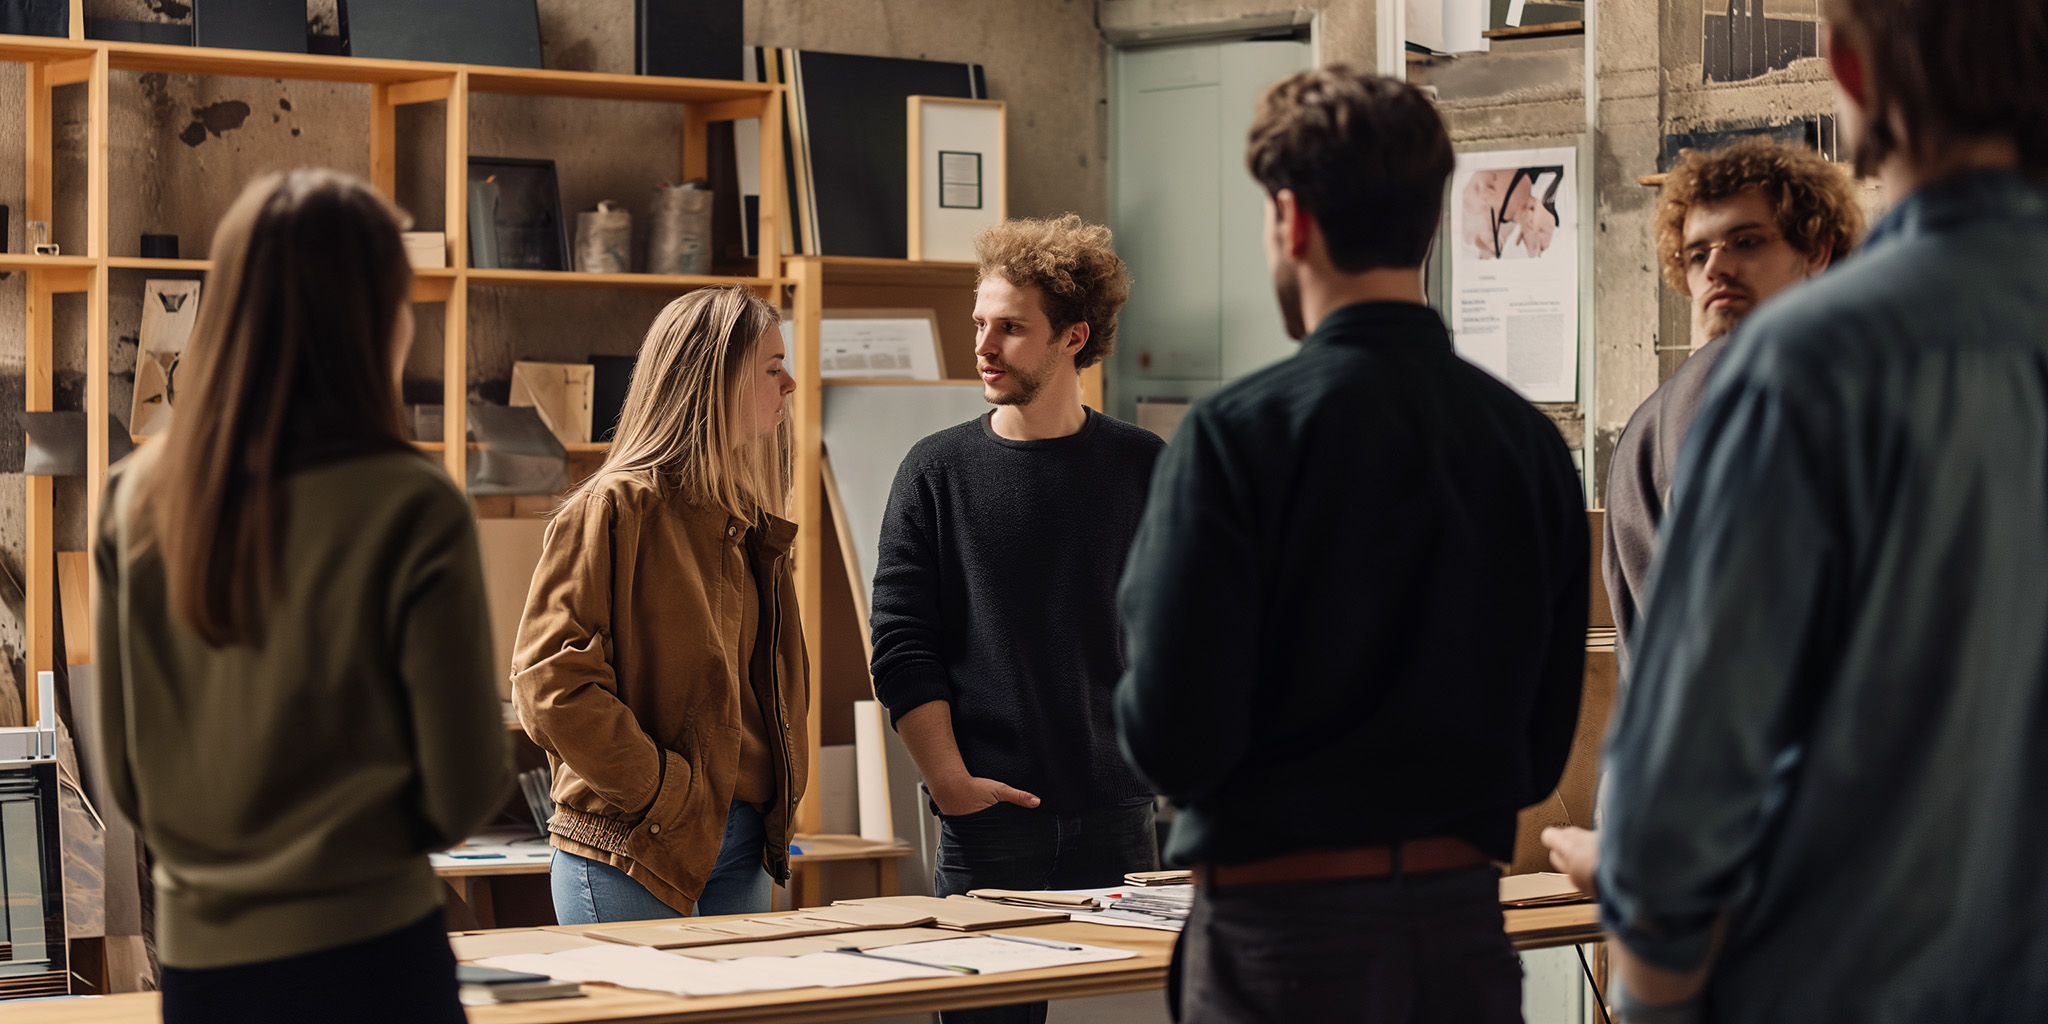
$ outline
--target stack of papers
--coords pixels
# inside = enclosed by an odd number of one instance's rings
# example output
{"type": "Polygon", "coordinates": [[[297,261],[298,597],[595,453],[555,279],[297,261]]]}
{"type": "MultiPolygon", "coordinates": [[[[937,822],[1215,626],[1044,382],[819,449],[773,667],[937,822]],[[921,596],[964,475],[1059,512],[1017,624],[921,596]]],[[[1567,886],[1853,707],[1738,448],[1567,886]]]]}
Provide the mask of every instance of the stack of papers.
{"type": "Polygon", "coordinates": [[[430,865],[436,869],[463,867],[495,868],[549,863],[553,853],[545,836],[530,831],[495,831],[478,834],[451,850],[429,854],[430,865]]]}
{"type": "Polygon", "coordinates": [[[1069,919],[1070,911],[1012,906],[961,896],[941,898],[922,896],[893,896],[840,902],[825,911],[806,911],[806,913],[827,913],[849,907],[862,908],[893,908],[904,912],[928,915],[925,919],[942,928],[964,931],[976,931],[1062,922],[1069,919]]]}
{"type": "Polygon", "coordinates": [[[1096,907],[1096,898],[1087,894],[1046,891],[1027,891],[1000,889],[974,889],[967,894],[972,898],[1018,906],[1060,910],[1091,909],[1096,907]]]}
{"type": "Polygon", "coordinates": [[[914,943],[962,937],[960,932],[927,927],[860,931],[818,936],[678,948],[676,954],[704,960],[729,960],[753,957],[788,957],[820,952],[842,951],[851,948],[866,951],[914,943]]]}
{"type": "Polygon", "coordinates": [[[1191,884],[1193,880],[1192,871],[1184,869],[1126,873],[1125,878],[1126,885],[1139,886],[1149,886],[1191,884]]]}
{"type": "Polygon", "coordinates": [[[1538,872],[1503,877],[1499,882],[1500,902],[1504,907],[1519,908],[1561,905],[1588,902],[1590,898],[1573,884],[1568,876],[1561,873],[1538,872]]]}

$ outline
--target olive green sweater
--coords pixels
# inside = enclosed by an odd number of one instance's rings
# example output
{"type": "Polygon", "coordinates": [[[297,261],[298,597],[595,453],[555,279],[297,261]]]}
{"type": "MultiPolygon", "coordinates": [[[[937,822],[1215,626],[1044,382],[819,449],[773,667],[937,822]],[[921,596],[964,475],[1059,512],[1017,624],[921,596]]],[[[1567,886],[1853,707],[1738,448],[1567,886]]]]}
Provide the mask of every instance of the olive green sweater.
{"type": "Polygon", "coordinates": [[[100,725],[109,790],[154,853],[161,962],[184,969],[246,964],[343,946],[405,927],[439,908],[443,896],[425,854],[460,841],[503,807],[511,776],[474,523],[466,500],[431,462],[407,452],[364,456],[303,471],[289,478],[280,584],[267,604],[258,643],[212,648],[169,612],[163,561],[154,546],[138,538],[133,481],[153,468],[147,449],[113,471],[95,552],[100,725]]]}

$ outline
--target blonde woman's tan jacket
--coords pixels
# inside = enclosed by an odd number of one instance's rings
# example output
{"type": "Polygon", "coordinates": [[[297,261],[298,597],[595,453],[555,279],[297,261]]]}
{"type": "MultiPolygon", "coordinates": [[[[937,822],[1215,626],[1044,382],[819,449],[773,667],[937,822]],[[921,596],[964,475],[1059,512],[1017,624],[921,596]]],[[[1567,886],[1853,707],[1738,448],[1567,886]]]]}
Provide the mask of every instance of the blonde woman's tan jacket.
{"type": "Polygon", "coordinates": [[[620,868],[665,903],[687,914],[699,897],[719,851],[739,775],[743,699],[757,699],[779,773],[776,796],[765,810],[767,868],[779,882],[789,879],[787,849],[809,765],[807,669],[792,572],[793,523],[766,514],[755,524],[658,493],[651,472],[613,473],[566,503],[549,525],[519,627],[512,665],[513,697],[522,727],[550,756],[556,812],[548,823],[553,847],[620,868]],[[739,651],[744,605],[759,600],[759,639],[751,651],[739,651]],[[750,693],[740,693],[742,658],[749,658],[750,693]]]}

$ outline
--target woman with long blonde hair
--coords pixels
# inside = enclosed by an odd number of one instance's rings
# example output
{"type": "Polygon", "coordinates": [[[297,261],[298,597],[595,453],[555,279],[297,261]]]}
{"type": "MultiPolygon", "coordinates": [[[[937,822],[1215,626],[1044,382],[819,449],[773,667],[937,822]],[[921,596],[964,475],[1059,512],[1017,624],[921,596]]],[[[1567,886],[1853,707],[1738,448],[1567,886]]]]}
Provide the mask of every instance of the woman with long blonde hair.
{"type": "Polygon", "coordinates": [[[786,399],[794,389],[775,308],[739,287],[702,288],[668,304],[646,335],[607,460],[554,512],[522,617],[513,662],[514,701],[526,732],[549,753],[556,810],[548,825],[554,852],[551,882],[557,917],[565,924],[766,911],[774,883],[788,880],[788,845],[808,766],[807,668],[793,583],[791,552],[796,526],[782,517],[791,475],[786,399]]]}
{"type": "Polygon", "coordinates": [[[165,1021],[462,1021],[430,852],[459,842],[500,810],[511,783],[474,522],[466,498],[401,432],[397,378],[412,340],[411,274],[400,239],[400,214],[363,181],[328,170],[300,170],[258,179],[229,208],[212,241],[213,268],[184,363],[176,415],[168,433],[113,470],[95,548],[101,742],[107,786],[153,853],[165,1021]]]}

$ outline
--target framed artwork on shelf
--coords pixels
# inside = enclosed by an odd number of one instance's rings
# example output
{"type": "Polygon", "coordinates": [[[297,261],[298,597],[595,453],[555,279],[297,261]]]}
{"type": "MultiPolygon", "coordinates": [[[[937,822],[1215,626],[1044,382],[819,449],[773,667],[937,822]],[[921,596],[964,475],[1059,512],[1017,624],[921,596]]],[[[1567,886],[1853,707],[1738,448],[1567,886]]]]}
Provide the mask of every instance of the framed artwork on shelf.
{"type": "Polygon", "coordinates": [[[907,256],[913,260],[973,261],[973,238],[982,229],[1007,217],[1006,147],[1005,140],[1006,107],[1003,101],[914,95],[907,98],[908,202],[907,256]]]}
{"type": "Polygon", "coordinates": [[[470,266],[477,269],[568,270],[568,238],[555,165],[552,160],[472,156],[468,163],[468,213],[470,266]]]}

